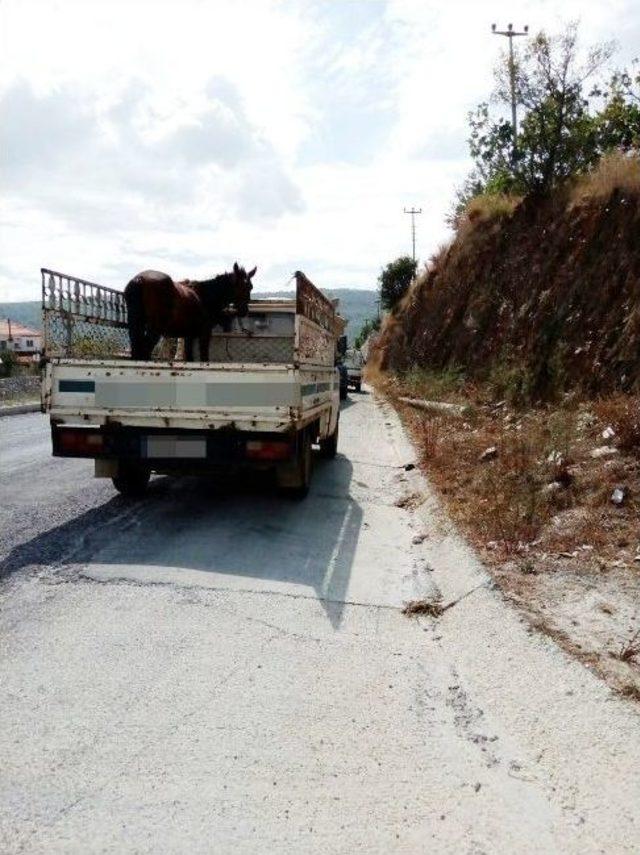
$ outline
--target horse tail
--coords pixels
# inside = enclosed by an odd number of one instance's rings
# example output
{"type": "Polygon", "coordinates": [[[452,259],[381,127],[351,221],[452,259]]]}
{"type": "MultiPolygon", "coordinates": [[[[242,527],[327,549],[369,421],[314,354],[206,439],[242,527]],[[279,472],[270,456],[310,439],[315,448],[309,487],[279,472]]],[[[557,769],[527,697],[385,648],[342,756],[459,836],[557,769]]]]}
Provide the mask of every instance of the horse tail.
{"type": "Polygon", "coordinates": [[[132,359],[147,359],[146,319],[143,296],[143,283],[139,277],[134,277],[127,285],[124,290],[124,297],[127,308],[127,321],[132,359]]]}

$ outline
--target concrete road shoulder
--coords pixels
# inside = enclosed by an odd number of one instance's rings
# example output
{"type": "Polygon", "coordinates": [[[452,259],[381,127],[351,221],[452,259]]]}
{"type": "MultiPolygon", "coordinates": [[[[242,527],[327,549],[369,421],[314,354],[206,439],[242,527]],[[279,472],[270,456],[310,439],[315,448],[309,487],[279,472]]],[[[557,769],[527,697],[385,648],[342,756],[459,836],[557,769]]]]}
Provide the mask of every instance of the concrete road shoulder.
{"type": "Polygon", "coordinates": [[[35,402],[28,402],[23,404],[9,405],[0,407],[0,418],[7,416],[36,412],[40,411],[41,405],[39,401],[35,402]]]}

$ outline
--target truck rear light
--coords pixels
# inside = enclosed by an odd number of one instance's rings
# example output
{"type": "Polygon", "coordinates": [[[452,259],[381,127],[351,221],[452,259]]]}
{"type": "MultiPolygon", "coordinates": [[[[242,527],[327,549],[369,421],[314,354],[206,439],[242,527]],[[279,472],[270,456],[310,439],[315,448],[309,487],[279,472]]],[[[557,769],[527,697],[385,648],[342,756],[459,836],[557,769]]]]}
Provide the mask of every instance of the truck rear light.
{"type": "Polygon", "coordinates": [[[102,451],[104,447],[104,436],[98,431],[92,431],[69,429],[61,428],[58,433],[60,448],[64,451],[69,453],[84,454],[89,454],[102,451]]]}
{"type": "Polygon", "coordinates": [[[249,440],[246,444],[246,454],[247,458],[255,460],[283,460],[288,459],[291,455],[291,446],[289,443],[280,441],[271,441],[249,440]]]}

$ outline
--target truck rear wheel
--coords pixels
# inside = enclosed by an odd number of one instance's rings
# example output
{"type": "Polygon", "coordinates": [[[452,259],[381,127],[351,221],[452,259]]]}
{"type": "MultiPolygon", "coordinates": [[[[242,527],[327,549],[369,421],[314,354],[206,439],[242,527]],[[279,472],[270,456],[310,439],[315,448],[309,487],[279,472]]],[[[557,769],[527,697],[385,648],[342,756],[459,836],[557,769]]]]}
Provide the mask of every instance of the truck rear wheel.
{"type": "Polygon", "coordinates": [[[323,458],[328,459],[333,459],[337,454],[339,431],[339,420],[338,418],[333,434],[320,441],[320,453],[323,458]]]}
{"type": "Polygon", "coordinates": [[[308,430],[304,430],[299,442],[295,461],[291,464],[286,464],[278,467],[276,474],[278,485],[282,492],[289,497],[295,499],[302,499],[306,497],[310,488],[312,469],[312,439],[311,434],[308,430]]]}
{"type": "Polygon", "coordinates": [[[135,497],[143,495],[146,489],[150,479],[150,470],[146,466],[133,463],[128,463],[120,462],[118,474],[112,478],[114,488],[123,495],[129,497],[135,497]]]}

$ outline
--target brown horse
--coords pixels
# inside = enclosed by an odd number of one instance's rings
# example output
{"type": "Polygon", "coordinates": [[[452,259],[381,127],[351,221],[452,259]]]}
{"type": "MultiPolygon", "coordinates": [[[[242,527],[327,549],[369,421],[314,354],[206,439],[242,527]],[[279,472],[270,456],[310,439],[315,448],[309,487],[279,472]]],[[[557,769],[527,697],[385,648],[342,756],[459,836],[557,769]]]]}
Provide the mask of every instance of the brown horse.
{"type": "Polygon", "coordinates": [[[247,315],[252,285],[251,280],[257,268],[248,273],[235,262],[232,272],[222,274],[210,280],[174,282],[168,275],[157,271],[144,271],[133,278],[127,285],[124,292],[128,315],[128,326],[132,358],[136,360],[149,360],[153,350],[161,336],[185,339],[185,361],[193,361],[193,342],[199,339],[200,359],[207,359],[212,326],[221,325],[226,332],[230,329],[232,314],[242,318],[247,315]]]}

